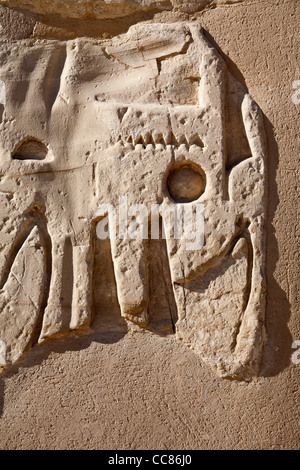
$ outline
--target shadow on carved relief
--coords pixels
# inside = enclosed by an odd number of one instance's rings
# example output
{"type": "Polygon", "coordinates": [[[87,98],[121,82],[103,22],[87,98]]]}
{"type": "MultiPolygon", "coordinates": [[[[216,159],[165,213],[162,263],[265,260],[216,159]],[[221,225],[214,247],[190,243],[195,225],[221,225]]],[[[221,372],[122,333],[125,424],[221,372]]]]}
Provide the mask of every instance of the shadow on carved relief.
{"type": "Polygon", "coordinates": [[[267,235],[266,258],[266,278],[268,288],[266,298],[266,316],[265,320],[267,339],[264,349],[260,374],[265,377],[272,377],[277,375],[291,364],[291,347],[293,339],[289,329],[288,324],[291,312],[291,307],[286,293],[278,283],[273,274],[275,272],[279,257],[278,243],[276,237],[273,221],[279,200],[276,177],[279,159],[278,147],[274,136],[273,125],[265,115],[264,120],[268,143],[268,153],[269,157],[268,168],[268,214],[266,228],[267,235]]]}
{"type": "MultiPolygon", "coordinates": [[[[268,193],[267,216],[265,229],[266,231],[266,259],[265,263],[266,281],[268,287],[266,295],[266,315],[265,319],[266,329],[266,341],[263,354],[260,373],[261,376],[274,376],[289,366],[290,362],[291,352],[289,344],[292,344],[292,338],[287,325],[290,315],[290,305],[286,294],[274,278],[273,276],[279,256],[277,242],[274,228],[272,223],[279,200],[277,188],[276,175],[279,158],[278,147],[275,138],[272,124],[268,119],[266,115],[263,115],[264,125],[266,134],[268,150],[268,159],[266,183],[268,187],[268,193]],[[271,295],[276,291],[276,299],[271,295]]],[[[232,135],[240,136],[238,139],[244,149],[243,154],[246,155],[245,149],[248,148],[248,143],[245,139],[245,133],[241,126],[241,121],[236,107],[234,112],[228,113],[227,126],[227,135],[229,135],[229,144],[233,150],[235,140],[232,135]]],[[[237,65],[220,48],[208,31],[204,31],[205,36],[218,52],[225,61],[229,71],[234,78],[242,85],[242,89],[247,90],[246,84],[243,76],[237,65]]],[[[229,98],[228,103],[228,109],[232,108],[234,102],[239,98],[233,94],[233,103],[229,98]]]]}
{"type": "MultiPolygon", "coordinates": [[[[49,66],[40,70],[41,80],[31,80],[33,72],[29,66],[26,90],[16,109],[9,99],[4,113],[16,116],[15,130],[4,130],[3,180],[0,185],[4,219],[9,218],[10,230],[4,231],[2,246],[2,306],[0,317],[1,360],[4,368],[19,362],[35,343],[39,350],[57,345],[62,352],[64,341],[72,348],[72,340],[86,348],[90,341],[118,341],[130,329],[168,335],[190,348],[222,377],[247,381],[259,374],[266,339],[265,324],[266,279],[265,270],[267,201],[266,168],[267,144],[262,113],[247,91],[228,71],[226,63],[196,24],[167,25],[135,25],[124,35],[99,43],[83,40],[69,41],[59,56],[51,42],[45,50],[38,45],[33,57],[44,57],[49,66]],[[34,118],[29,114],[28,96],[39,96],[42,83],[47,83],[47,100],[44,93],[34,118]],[[51,160],[43,161],[46,149],[51,149],[51,160]],[[32,127],[37,133],[28,144],[25,136],[32,135],[32,127]],[[39,127],[37,117],[48,124],[39,127]],[[29,154],[34,143],[33,159],[29,154]],[[43,70],[51,74],[45,79],[43,70]],[[60,81],[54,73],[57,68],[60,81]]],[[[8,95],[16,86],[8,80],[6,86],[8,95]]]]}

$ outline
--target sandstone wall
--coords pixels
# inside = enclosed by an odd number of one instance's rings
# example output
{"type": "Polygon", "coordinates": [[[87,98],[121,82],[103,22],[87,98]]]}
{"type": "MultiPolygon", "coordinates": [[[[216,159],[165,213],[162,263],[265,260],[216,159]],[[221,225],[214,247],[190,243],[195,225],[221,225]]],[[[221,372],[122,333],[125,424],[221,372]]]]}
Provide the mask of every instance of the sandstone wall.
{"type": "Polygon", "coordinates": [[[26,2],[26,11],[19,1],[0,1],[1,46],[0,59],[1,181],[1,324],[0,449],[297,449],[299,445],[299,362],[296,350],[300,339],[299,312],[299,131],[300,89],[299,44],[300,7],[297,1],[177,2],[150,1],[74,2],[26,2]],[[132,202],[162,203],[168,191],[179,204],[185,197],[204,202],[212,214],[206,221],[206,253],[187,253],[180,243],[166,246],[154,241],[149,244],[145,263],[143,244],[100,243],[96,238],[94,202],[115,203],[117,194],[132,194],[132,202]],[[195,185],[202,190],[182,194],[175,178],[173,192],[171,176],[183,166],[183,181],[197,170],[195,185]],[[92,115],[89,99],[92,95],[100,111],[92,115]],[[120,145],[117,164],[110,147],[120,145]],[[181,133],[179,123],[187,122],[188,131],[181,133]],[[134,154],[135,165],[125,163],[134,154]],[[166,184],[161,194],[157,181],[166,184]],[[145,120],[143,131],[139,128],[142,115],[145,120]],[[244,315],[237,316],[241,304],[244,315]],[[168,134],[170,122],[174,134],[168,134]],[[207,62],[198,61],[205,54],[207,62]]]}

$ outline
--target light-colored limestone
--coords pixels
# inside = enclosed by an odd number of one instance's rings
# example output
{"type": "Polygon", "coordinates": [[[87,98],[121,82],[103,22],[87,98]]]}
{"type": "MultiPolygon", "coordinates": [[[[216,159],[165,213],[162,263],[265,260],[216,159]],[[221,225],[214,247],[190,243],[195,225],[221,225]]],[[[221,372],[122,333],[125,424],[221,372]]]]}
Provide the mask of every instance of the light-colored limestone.
{"type": "MultiPolygon", "coordinates": [[[[154,205],[162,210],[189,206],[195,218],[200,203],[204,208],[204,246],[189,250],[189,239],[166,239],[165,268],[170,270],[167,301],[170,318],[168,323],[176,330],[176,338],[193,349],[222,376],[247,379],[258,373],[264,339],[264,223],[266,211],[265,159],[266,153],[262,115],[258,107],[239,83],[230,75],[222,58],[205,38],[199,26],[187,23],[135,25],[125,34],[108,41],[77,40],[64,42],[42,41],[4,45],[0,77],[6,92],[1,121],[1,171],[0,194],[2,201],[0,339],[5,346],[5,360],[8,365],[15,362],[37,342],[74,330],[92,327],[97,311],[94,306],[94,291],[99,288],[94,279],[96,225],[106,214],[99,211],[99,205],[108,204],[122,214],[122,203],[129,207],[142,203],[148,212],[140,215],[144,221],[154,205]],[[64,293],[67,271],[71,272],[69,300],[64,293]],[[228,115],[233,114],[240,124],[231,130],[228,115]],[[182,181],[186,184],[190,176],[191,182],[182,194],[182,181]],[[199,189],[195,191],[194,172],[199,189]],[[175,171],[175,184],[171,178],[175,171]]],[[[149,241],[118,237],[110,241],[118,300],[122,315],[131,329],[134,325],[155,331],[149,311],[149,255],[149,241]]]]}
{"type": "Polygon", "coordinates": [[[63,16],[71,17],[75,18],[92,17],[100,19],[121,17],[132,14],[136,12],[167,10],[175,9],[183,12],[192,13],[199,11],[206,7],[214,6],[218,4],[228,4],[239,3],[245,0],[196,0],[192,1],[184,0],[120,0],[67,0],[63,1],[57,0],[28,0],[25,5],[22,0],[1,0],[0,4],[18,7],[40,14],[59,14],[63,16]]]}
{"type": "MultiPolygon", "coordinates": [[[[241,93],[232,93],[237,87],[237,81],[227,82],[228,92],[232,99],[227,104],[226,134],[230,157],[229,170],[249,153],[241,109],[242,97],[246,89],[263,111],[268,146],[268,211],[264,231],[267,240],[265,265],[267,286],[265,327],[267,333],[259,374],[249,382],[242,380],[221,380],[196,351],[172,335],[172,321],[176,323],[178,313],[173,290],[166,244],[159,240],[148,240],[148,328],[128,327],[121,314],[109,239],[102,241],[93,236],[93,312],[91,328],[70,333],[71,309],[75,274],[73,268],[83,252],[81,246],[75,251],[69,237],[64,245],[62,307],[63,313],[62,334],[27,350],[14,365],[7,364],[5,373],[0,376],[0,446],[1,450],[56,449],[110,450],[113,455],[120,449],[179,450],[228,450],[299,449],[299,343],[300,333],[299,310],[299,98],[299,34],[300,2],[292,0],[249,0],[230,5],[225,4],[190,15],[190,21],[203,27],[205,36],[217,49],[226,62],[227,70],[242,84],[241,93]]],[[[138,22],[171,23],[189,20],[188,15],[174,10],[157,12],[151,10],[112,20],[80,19],[68,18],[55,14],[37,16],[27,12],[0,6],[0,61],[2,70],[9,50],[26,49],[54,41],[58,49],[66,40],[88,36],[87,42],[101,44],[95,38],[107,39],[127,32],[130,25],[138,22]]],[[[234,296],[222,290],[222,298],[237,304],[242,288],[247,250],[242,242],[235,247],[225,266],[225,275],[235,280],[234,296]]],[[[15,234],[10,237],[9,229],[20,222],[17,202],[16,209],[10,213],[11,221],[0,218],[0,237],[7,237],[7,247],[11,247],[15,234]]],[[[217,265],[218,276],[202,286],[210,296],[212,291],[221,293],[224,278],[217,265]]],[[[11,352],[0,339],[0,364],[11,361],[11,352]]],[[[11,197],[10,193],[0,194],[0,215],[8,211],[6,205],[11,197]]],[[[196,101],[197,83],[196,79],[186,94],[190,105],[196,101]]],[[[50,250],[44,250],[46,232],[39,230],[35,237],[43,246],[38,258],[50,250]]],[[[192,291],[200,277],[192,281],[189,295],[197,296],[200,290],[192,291]]],[[[172,187],[173,171],[165,178],[171,194],[172,187]]],[[[50,163],[57,157],[49,148],[46,157],[50,163]]],[[[239,189],[232,181],[230,192],[238,197],[239,189]]],[[[239,175],[247,175],[247,166],[240,165],[239,175]]],[[[11,153],[18,149],[23,136],[19,136],[11,153]]],[[[14,75],[14,62],[11,56],[11,79],[14,75]]],[[[26,239],[35,227],[34,223],[25,234],[26,239]]],[[[188,85],[178,80],[176,89],[188,85]]],[[[5,108],[0,102],[0,118],[5,108]]],[[[178,187],[174,199],[180,198],[178,187]]],[[[27,146],[24,141],[21,157],[27,146]]],[[[21,72],[19,83],[23,84],[21,72]]]]}

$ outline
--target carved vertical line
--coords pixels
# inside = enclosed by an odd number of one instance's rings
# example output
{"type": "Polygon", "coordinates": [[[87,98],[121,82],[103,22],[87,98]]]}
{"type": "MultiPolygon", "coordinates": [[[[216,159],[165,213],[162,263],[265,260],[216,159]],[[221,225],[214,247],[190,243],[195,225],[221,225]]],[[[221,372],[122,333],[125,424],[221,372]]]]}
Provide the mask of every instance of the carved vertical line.
{"type": "Polygon", "coordinates": [[[230,348],[234,353],[238,342],[238,338],[243,320],[244,315],[248,306],[252,287],[252,283],[253,261],[253,248],[249,231],[248,229],[244,229],[241,238],[245,238],[247,245],[247,265],[246,284],[244,296],[241,316],[236,328],[232,342],[230,348]]]}
{"type": "Polygon", "coordinates": [[[40,234],[44,250],[44,264],[45,268],[44,277],[43,292],[41,301],[40,310],[36,324],[32,334],[31,340],[31,344],[33,345],[37,344],[41,333],[42,329],[44,314],[48,302],[52,272],[52,245],[51,238],[47,230],[46,219],[41,213],[37,223],[40,234]]]}
{"type": "Polygon", "coordinates": [[[60,46],[54,50],[48,62],[43,82],[43,87],[45,104],[46,108],[47,116],[49,118],[51,114],[53,106],[58,96],[61,84],[61,79],[63,71],[65,66],[67,55],[66,46],[60,46]]]}
{"type": "Polygon", "coordinates": [[[172,329],[175,334],[176,328],[176,323],[178,319],[177,305],[175,299],[172,281],[170,269],[170,263],[169,258],[167,252],[167,245],[165,240],[162,240],[162,245],[161,254],[163,273],[163,278],[166,295],[169,308],[170,319],[172,324],[172,329]]]}
{"type": "Polygon", "coordinates": [[[147,264],[148,278],[148,283],[150,324],[154,325],[154,330],[159,322],[157,324],[157,315],[163,323],[167,320],[169,330],[171,324],[173,333],[175,333],[175,329],[178,318],[177,307],[174,291],[170,268],[170,264],[167,247],[167,242],[162,236],[162,217],[158,217],[159,231],[157,238],[152,238],[150,229],[151,223],[149,219],[148,252],[147,264]],[[158,306],[158,315],[156,310],[157,306],[152,301],[152,296],[159,283],[161,284],[163,295],[163,301],[167,300],[163,305],[163,310],[161,305],[158,306]],[[153,319],[153,313],[156,318],[153,319]]]}

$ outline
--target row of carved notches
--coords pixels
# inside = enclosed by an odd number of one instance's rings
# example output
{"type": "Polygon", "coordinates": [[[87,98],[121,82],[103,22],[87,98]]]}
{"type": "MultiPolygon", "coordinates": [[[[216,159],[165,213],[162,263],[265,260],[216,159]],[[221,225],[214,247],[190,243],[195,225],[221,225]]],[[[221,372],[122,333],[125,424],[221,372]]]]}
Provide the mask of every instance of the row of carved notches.
{"type": "Polygon", "coordinates": [[[203,142],[197,133],[192,138],[188,139],[185,135],[178,139],[177,140],[173,133],[169,133],[166,137],[161,134],[158,134],[154,137],[151,133],[144,136],[141,135],[136,138],[131,135],[124,137],[120,135],[117,142],[124,146],[134,146],[132,147],[140,146],[143,148],[164,148],[168,146],[172,146],[178,148],[181,146],[184,146],[188,149],[193,146],[203,148],[204,146],[203,142]]]}

